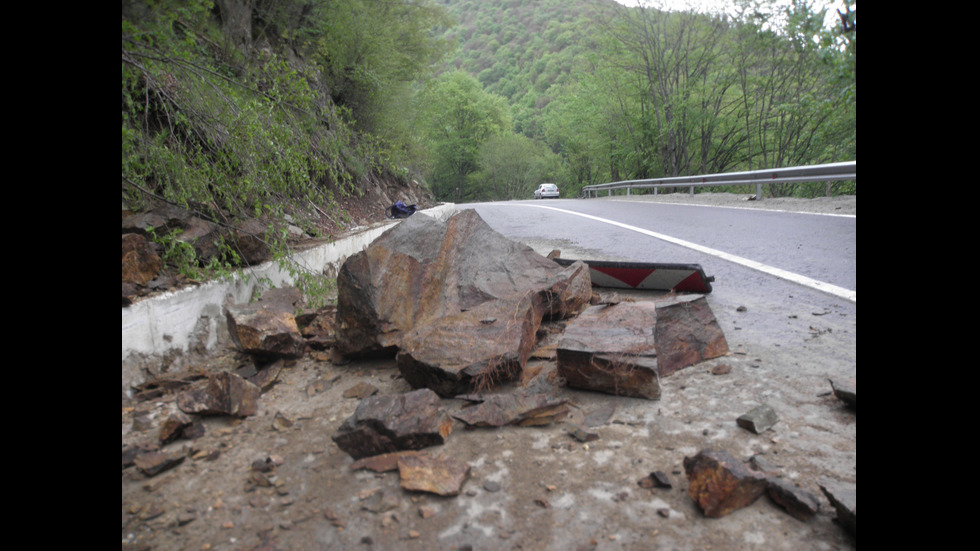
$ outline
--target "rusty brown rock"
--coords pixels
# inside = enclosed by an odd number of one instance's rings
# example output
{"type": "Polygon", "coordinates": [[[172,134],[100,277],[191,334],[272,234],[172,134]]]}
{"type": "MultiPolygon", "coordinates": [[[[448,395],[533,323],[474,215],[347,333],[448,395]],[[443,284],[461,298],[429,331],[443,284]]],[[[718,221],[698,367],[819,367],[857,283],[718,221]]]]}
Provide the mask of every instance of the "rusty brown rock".
{"type": "Polygon", "coordinates": [[[466,463],[450,458],[435,458],[421,454],[412,456],[403,456],[398,459],[398,467],[401,480],[401,487],[407,490],[428,492],[443,496],[454,496],[458,495],[462,486],[469,474],[470,466],[466,463]]]}
{"type": "Polygon", "coordinates": [[[430,389],[420,389],[397,395],[373,396],[366,398],[359,403],[354,413],[343,422],[332,438],[339,448],[355,459],[404,450],[416,450],[444,443],[452,428],[452,420],[442,407],[439,396],[430,389]]]}
{"type": "Polygon", "coordinates": [[[451,397],[519,378],[535,344],[535,336],[541,320],[542,303],[536,295],[529,295],[517,301],[488,301],[467,311],[445,317],[408,333],[403,340],[396,361],[399,370],[407,382],[415,388],[430,388],[443,397],[451,397]]]}
{"type": "Polygon", "coordinates": [[[209,377],[205,385],[197,385],[178,394],[176,400],[178,408],[183,412],[206,415],[217,415],[224,414],[244,417],[254,415],[257,411],[260,388],[232,372],[220,372],[209,377]]]}
{"type": "Polygon", "coordinates": [[[143,235],[132,233],[124,233],[122,237],[122,282],[132,284],[145,285],[156,278],[163,266],[163,261],[157,254],[150,243],[143,235]]]}
{"type": "Polygon", "coordinates": [[[362,399],[373,395],[378,392],[378,388],[366,382],[360,382],[344,391],[343,396],[345,398],[353,398],[362,399]]]}
{"type": "Polygon", "coordinates": [[[297,358],[305,352],[305,343],[294,318],[293,310],[296,306],[295,297],[296,290],[279,290],[273,289],[265,292],[269,295],[253,303],[230,306],[226,309],[228,329],[234,343],[244,352],[262,357],[275,358],[297,358]]]}
{"type": "Polygon", "coordinates": [[[181,436],[185,428],[192,424],[192,419],[187,415],[182,412],[178,411],[166,419],[161,425],[158,435],[158,439],[161,444],[166,444],[175,440],[181,436]]]}
{"type": "Polygon", "coordinates": [[[598,304],[588,308],[568,324],[557,346],[557,369],[569,387],[620,395],[657,400],[660,396],[658,356],[655,335],[659,311],[653,302],[622,302],[615,304],[598,304]]]}
{"type": "Polygon", "coordinates": [[[403,335],[446,317],[464,312],[492,300],[518,300],[531,292],[545,298],[543,315],[566,316],[581,310],[591,296],[591,280],[583,264],[565,268],[538,254],[528,247],[505,238],[490,228],[474,210],[467,208],[443,223],[427,216],[412,216],[383,234],[364,250],[347,258],[338,275],[337,328],[337,348],[347,356],[392,355],[400,348],[403,335]]]}
{"type": "Polygon", "coordinates": [[[569,410],[568,401],[555,399],[543,394],[527,394],[526,393],[497,394],[482,396],[457,396],[460,398],[480,402],[476,405],[465,407],[451,415],[471,426],[484,427],[498,427],[507,425],[530,426],[540,426],[549,424],[566,416],[569,410]]]}
{"type": "Polygon", "coordinates": [[[684,457],[683,464],[689,481],[688,494],[699,506],[708,518],[719,518],[755,502],[766,490],[768,485],[767,478],[751,471],[725,451],[703,450],[693,457],[684,457]]]}
{"type": "Polygon", "coordinates": [[[666,301],[657,301],[657,319],[656,338],[658,349],[660,377],[666,377],[680,369],[727,354],[729,350],[727,341],[704,295],[678,295],[666,301]]]}
{"type": "Polygon", "coordinates": [[[404,457],[410,455],[417,455],[422,452],[411,450],[405,451],[388,453],[363,458],[357,460],[351,464],[351,470],[358,470],[367,469],[376,472],[388,472],[398,469],[398,461],[400,457],[404,457]]]}
{"type": "Polygon", "coordinates": [[[137,468],[147,476],[152,477],[157,475],[178,465],[184,461],[185,457],[182,453],[176,452],[172,453],[158,452],[155,451],[142,454],[134,458],[134,463],[137,468]]]}

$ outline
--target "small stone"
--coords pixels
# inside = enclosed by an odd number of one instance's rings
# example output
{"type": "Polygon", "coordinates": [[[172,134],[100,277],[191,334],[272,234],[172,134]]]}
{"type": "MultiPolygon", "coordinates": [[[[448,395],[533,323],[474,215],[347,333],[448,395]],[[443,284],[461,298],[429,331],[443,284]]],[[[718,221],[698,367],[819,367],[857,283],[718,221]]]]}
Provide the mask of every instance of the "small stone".
{"type": "Polygon", "coordinates": [[[288,418],[280,412],[277,411],[273,420],[272,426],[276,430],[281,432],[293,427],[294,423],[291,419],[288,418]]]}
{"type": "Polygon", "coordinates": [[[727,374],[732,370],[731,365],[727,364],[721,364],[714,366],[711,370],[711,375],[720,375],[727,374]]]}
{"type": "Polygon", "coordinates": [[[770,406],[763,404],[751,410],[737,419],[737,424],[742,427],[755,433],[760,434],[773,426],[778,420],[775,412],[770,406]]]}
{"type": "Polygon", "coordinates": [[[361,382],[349,388],[343,393],[343,398],[352,398],[363,399],[375,394],[379,391],[375,386],[365,382],[361,382]]]}
{"type": "Polygon", "coordinates": [[[715,450],[703,450],[693,457],[684,457],[683,464],[689,480],[688,494],[699,506],[708,518],[719,518],[753,503],[766,491],[768,484],[766,477],[751,471],[727,452],[715,450]]]}
{"type": "Polygon", "coordinates": [[[197,519],[196,515],[189,513],[180,513],[177,517],[178,526],[183,526],[197,519]]]}
{"type": "Polygon", "coordinates": [[[483,483],[483,488],[487,491],[492,493],[501,490],[501,485],[497,482],[488,480],[483,483]]]}

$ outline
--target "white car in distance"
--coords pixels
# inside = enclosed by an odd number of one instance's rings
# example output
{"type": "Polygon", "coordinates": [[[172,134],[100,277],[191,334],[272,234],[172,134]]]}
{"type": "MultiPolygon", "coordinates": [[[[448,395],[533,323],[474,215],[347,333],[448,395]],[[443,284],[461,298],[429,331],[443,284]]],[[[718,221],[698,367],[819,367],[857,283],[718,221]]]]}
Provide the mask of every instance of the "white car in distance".
{"type": "Polygon", "coordinates": [[[559,192],[556,184],[552,183],[542,183],[534,192],[534,199],[555,198],[559,198],[559,192]]]}

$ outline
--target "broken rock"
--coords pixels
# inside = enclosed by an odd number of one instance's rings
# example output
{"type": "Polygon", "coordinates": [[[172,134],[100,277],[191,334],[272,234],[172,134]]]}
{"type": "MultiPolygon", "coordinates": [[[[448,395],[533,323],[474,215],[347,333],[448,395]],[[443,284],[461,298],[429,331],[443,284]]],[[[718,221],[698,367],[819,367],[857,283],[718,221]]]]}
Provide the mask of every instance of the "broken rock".
{"type": "Polygon", "coordinates": [[[856,536],[856,486],[851,484],[828,479],[823,479],[820,484],[820,489],[829,500],[834,507],[837,514],[836,518],[839,523],[854,536],[856,536]]]}
{"type": "Polygon", "coordinates": [[[297,304],[296,294],[298,290],[283,290],[271,289],[257,302],[239,305],[229,306],[226,310],[228,329],[234,343],[244,352],[262,357],[281,358],[297,358],[305,352],[305,342],[296,323],[293,311],[297,304]]]}
{"type": "Polygon", "coordinates": [[[185,457],[182,453],[176,452],[172,453],[158,452],[155,451],[142,454],[134,458],[134,463],[137,468],[147,476],[152,477],[157,475],[178,465],[184,461],[185,457]]]}
{"type": "Polygon", "coordinates": [[[259,387],[230,372],[220,372],[209,377],[206,385],[193,387],[178,394],[176,401],[178,408],[185,413],[190,413],[206,415],[215,415],[224,414],[244,417],[253,415],[257,412],[258,402],[260,391],[259,387]]]}
{"type": "Polygon", "coordinates": [[[727,354],[729,350],[725,337],[704,295],[679,295],[665,301],[657,301],[656,320],[656,341],[658,346],[659,372],[661,377],[666,377],[680,369],[727,354]]]}
{"type": "Polygon", "coordinates": [[[355,459],[405,450],[416,450],[444,443],[452,428],[452,420],[442,407],[439,396],[430,389],[420,389],[411,392],[390,396],[371,396],[361,401],[353,414],[344,421],[332,438],[338,447],[355,459]]]}
{"type": "MultiPolygon", "coordinates": [[[[529,293],[546,297],[543,314],[559,317],[573,315],[586,305],[591,295],[589,272],[582,263],[565,268],[533,251],[530,247],[511,241],[491,229],[473,209],[465,209],[444,222],[425,216],[415,216],[404,220],[383,234],[364,250],[348,258],[338,274],[337,347],[346,356],[391,355],[397,351],[405,333],[493,300],[517,300],[529,293]]],[[[490,314],[477,321],[494,317],[503,318],[490,314]]]]}
{"type": "Polygon", "coordinates": [[[178,411],[166,419],[162,424],[159,431],[158,438],[161,444],[167,444],[179,438],[183,433],[184,429],[192,424],[192,419],[182,412],[178,411]]]}
{"type": "Polygon", "coordinates": [[[815,496],[783,480],[775,478],[769,478],[768,493],[772,500],[786,509],[789,514],[800,520],[805,521],[812,517],[818,512],[819,504],[815,496]]]}
{"type": "Polygon", "coordinates": [[[538,426],[549,424],[565,416],[568,412],[568,400],[557,400],[541,394],[512,393],[514,394],[498,394],[483,396],[457,396],[461,398],[480,402],[479,404],[461,409],[451,415],[471,426],[486,427],[498,427],[507,425],[538,426]]]}
{"type": "Polygon", "coordinates": [[[422,454],[410,456],[403,456],[398,459],[399,474],[401,478],[401,487],[407,490],[428,492],[443,496],[454,496],[458,495],[462,486],[469,474],[470,466],[466,463],[450,458],[435,458],[422,454]]]}
{"type": "Polygon", "coordinates": [[[736,422],[740,426],[757,434],[760,434],[773,426],[778,420],[776,413],[770,406],[764,404],[754,408],[748,412],[737,418],[736,422]]]}
{"type": "Polygon", "coordinates": [[[568,324],[557,346],[557,369],[569,387],[598,391],[611,394],[651,399],[660,399],[660,389],[657,345],[654,333],[658,323],[658,308],[653,302],[622,302],[610,305],[602,304],[591,306],[568,324]]]}
{"type": "Polygon", "coordinates": [[[494,384],[519,378],[535,343],[535,335],[541,320],[543,306],[535,294],[515,301],[494,300],[483,303],[468,311],[448,316],[410,332],[404,338],[396,358],[397,367],[407,382],[415,388],[430,388],[444,398],[470,392],[479,387],[489,388],[494,384]]]}
{"type": "Polygon", "coordinates": [[[724,451],[710,450],[703,450],[693,457],[684,457],[683,464],[689,481],[688,494],[699,506],[708,518],[719,518],[753,503],[766,491],[768,483],[766,477],[748,470],[743,464],[724,451]]]}

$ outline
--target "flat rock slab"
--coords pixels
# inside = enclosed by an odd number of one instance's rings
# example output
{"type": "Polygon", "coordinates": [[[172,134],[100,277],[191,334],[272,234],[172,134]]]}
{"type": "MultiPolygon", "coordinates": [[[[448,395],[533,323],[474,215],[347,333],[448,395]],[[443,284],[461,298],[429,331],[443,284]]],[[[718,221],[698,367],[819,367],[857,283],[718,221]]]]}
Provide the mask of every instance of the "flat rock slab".
{"type": "Polygon", "coordinates": [[[770,498],[785,509],[790,514],[797,519],[805,521],[814,516],[819,511],[819,502],[814,495],[783,480],[775,478],[770,478],[767,490],[770,498]]]}
{"type": "Polygon", "coordinates": [[[184,461],[185,455],[179,452],[169,453],[157,451],[153,451],[136,456],[134,462],[137,468],[147,476],[152,477],[175,467],[184,461]]]}
{"type": "Polygon", "coordinates": [[[656,338],[658,353],[660,377],[666,377],[681,369],[729,353],[729,348],[723,332],[704,295],[678,295],[666,301],[657,301],[657,315],[656,338]]]}
{"type": "Polygon", "coordinates": [[[708,518],[719,518],[753,503],[767,490],[768,482],[765,476],[753,472],[725,451],[713,450],[703,450],[693,457],[684,457],[683,464],[689,481],[688,494],[699,506],[708,518]]]}
{"type": "Polygon", "coordinates": [[[543,394],[534,394],[515,393],[511,394],[498,394],[483,396],[457,396],[467,400],[479,401],[477,405],[465,407],[451,415],[471,426],[484,427],[499,427],[508,425],[527,426],[540,426],[549,424],[566,416],[569,410],[568,401],[555,399],[543,394]]]}
{"type": "Polygon", "coordinates": [[[470,466],[466,463],[450,458],[435,458],[421,454],[413,456],[403,456],[398,458],[398,465],[401,487],[406,490],[427,492],[443,496],[457,496],[470,471],[470,466]]]}
{"type": "Polygon", "coordinates": [[[399,451],[420,449],[443,444],[451,431],[453,421],[444,410],[438,395],[430,389],[421,389],[396,395],[373,396],[363,399],[358,405],[354,413],[344,421],[332,438],[338,447],[355,459],[399,451]]]}
{"type": "Polygon", "coordinates": [[[621,302],[614,304],[600,304],[589,307],[567,325],[556,350],[558,372],[570,387],[618,395],[658,400],[660,393],[657,344],[655,334],[658,312],[657,305],[652,302],[621,302]]]}
{"type": "Polygon", "coordinates": [[[837,514],[836,519],[845,529],[856,537],[856,486],[851,484],[828,479],[823,479],[820,484],[820,488],[835,509],[837,514]]]}

